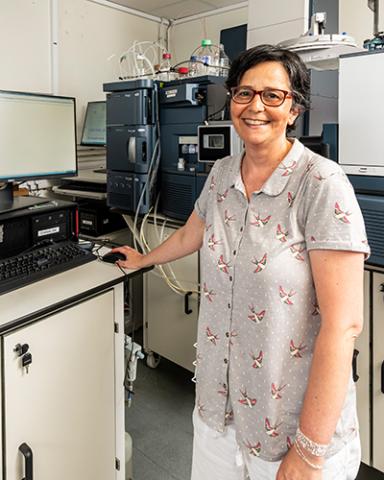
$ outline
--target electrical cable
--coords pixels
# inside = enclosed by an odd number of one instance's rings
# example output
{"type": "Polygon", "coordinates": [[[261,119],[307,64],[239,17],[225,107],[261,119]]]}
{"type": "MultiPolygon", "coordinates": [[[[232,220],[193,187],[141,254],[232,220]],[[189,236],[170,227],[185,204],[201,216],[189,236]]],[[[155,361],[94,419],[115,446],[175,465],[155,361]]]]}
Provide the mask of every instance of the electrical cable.
{"type": "MultiPolygon", "coordinates": [[[[160,129],[159,110],[160,109],[156,108],[155,117],[156,115],[156,128],[157,138],[151,158],[148,171],[147,179],[140,196],[139,199],[135,214],[133,226],[136,232],[137,226],[138,217],[142,201],[143,201],[145,193],[148,192],[149,197],[156,181],[158,168],[160,161],[161,152],[160,139],[160,129]]],[[[155,88],[154,93],[155,98],[154,101],[155,105],[158,105],[158,90],[155,88]]],[[[134,235],[134,245],[136,249],[135,239],[134,235]]]]}
{"type": "MultiPolygon", "coordinates": [[[[167,218],[166,217],[164,218],[161,230],[161,234],[159,235],[157,223],[157,209],[158,203],[156,203],[155,206],[153,219],[155,228],[155,231],[159,244],[163,243],[164,240],[165,228],[167,222],[167,218]]],[[[187,293],[187,291],[180,283],[177,279],[177,278],[173,270],[171,263],[164,264],[168,269],[175,283],[177,288],[179,288],[183,293],[187,293]]],[[[167,281],[171,281],[168,276],[167,277],[167,281]]]]}
{"type": "MultiPolygon", "coordinates": [[[[157,276],[162,278],[172,291],[182,296],[191,291],[180,284],[173,270],[170,262],[163,265],[156,265],[154,270],[151,271],[151,273],[157,276]],[[170,274],[173,278],[170,278],[166,270],[169,270],[170,274]]],[[[157,223],[157,213],[154,213],[152,219],[154,223],[155,227],[155,231],[157,238],[157,243],[159,244],[163,243],[165,227],[167,220],[166,218],[162,219],[164,220],[162,227],[161,235],[159,236],[157,223]]],[[[141,239],[144,244],[146,249],[149,251],[151,250],[149,243],[146,239],[144,233],[145,228],[145,224],[141,224],[141,239]]],[[[192,293],[197,294],[199,293],[198,290],[192,290],[192,293]]],[[[146,224],[149,217],[149,214],[144,219],[146,224]]]]}
{"type": "Polygon", "coordinates": [[[225,102],[223,106],[218,110],[212,113],[207,117],[207,121],[210,121],[214,119],[214,117],[220,113],[224,112],[228,104],[229,97],[227,97],[225,102]]]}
{"type": "Polygon", "coordinates": [[[163,52],[166,51],[165,47],[158,42],[144,41],[139,42],[135,40],[130,48],[119,55],[119,70],[121,79],[130,79],[139,78],[145,76],[154,76],[155,73],[153,65],[156,63],[160,63],[159,54],[156,49],[163,52]],[[138,61],[139,60],[146,64],[146,67],[140,68],[138,61]],[[153,62],[150,60],[149,55],[152,51],[153,62]],[[125,61],[128,68],[124,70],[123,65],[125,61]]]}

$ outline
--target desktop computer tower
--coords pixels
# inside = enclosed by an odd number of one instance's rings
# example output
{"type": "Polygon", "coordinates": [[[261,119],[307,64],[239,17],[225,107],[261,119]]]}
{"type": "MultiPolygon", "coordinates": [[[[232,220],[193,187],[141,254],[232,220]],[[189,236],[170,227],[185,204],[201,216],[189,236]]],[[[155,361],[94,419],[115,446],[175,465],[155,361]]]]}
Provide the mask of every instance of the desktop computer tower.
{"type": "Polygon", "coordinates": [[[6,212],[0,214],[0,259],[8,258],[47,241],[77,240],[78,236],[78,218],[77,205],[72,202],[58,200],[44,202],[24,209],[13,210],[6,212]]]}

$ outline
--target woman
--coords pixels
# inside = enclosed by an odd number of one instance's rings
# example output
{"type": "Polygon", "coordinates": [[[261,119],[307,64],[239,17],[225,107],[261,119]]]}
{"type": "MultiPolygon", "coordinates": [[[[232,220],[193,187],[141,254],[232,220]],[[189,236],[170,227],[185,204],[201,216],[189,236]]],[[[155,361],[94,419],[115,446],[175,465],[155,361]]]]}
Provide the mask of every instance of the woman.
{"type": "Polygon", "coordinates": [[[226,85],[230,93],[232,121],[245,146],[243,154],[217,161],[187,223],[165,242],[145,256],[128,247],[114,249],[125,254],[127,259],[119,264],[124,267],[136,268],[169,262],[201,249],[201,301],[198,335],[196,405],[194,413],[194,445],[192,480],[239,480],[248,477],[252,480],[353,480],[361,463],[354,386],[351,376],[351,363],[355,340],[362,328],[363,280],[363,261],[368,249],[362,217],[350,183],[338,165],[311,152],[298,141],[287,138],[286,133],[309,103],[309,78],[307,70],[296,54],[270,45],[261,45],[245,52],[232,64],[226,85]]]}

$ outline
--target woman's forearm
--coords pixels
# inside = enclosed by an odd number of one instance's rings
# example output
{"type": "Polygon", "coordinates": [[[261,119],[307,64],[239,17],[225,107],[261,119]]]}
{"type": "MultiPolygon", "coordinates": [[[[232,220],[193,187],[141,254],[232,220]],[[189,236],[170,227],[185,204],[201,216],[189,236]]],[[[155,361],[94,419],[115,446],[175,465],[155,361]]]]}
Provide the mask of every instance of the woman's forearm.
{"type": "Polygon", "coordinates": [[[328,444],[331,440],[344,403],[351,374],[351,368],[354,343],[357,331],[355,327],[351,327],[345,330],[338,328],[322,328],[317,338],[310,373],[308,385],[300,418],[300,427],[304,434],[317,443],[328,444]]]}
{"type": "Polygon", "coordinates": [[[194,212],[193,212],[184,226],[180,228],[167,239],[163,243],[146,254],[142,254],[128,246],[118,247],[113,249],[114,252],[122,252],[125,256],[125,260],[121,260],[117,263],[122,267],[135,269],[148,267],[154,265],[161,265],[178,259],[197,251],[201,247],[203,240],[205,225],[204,221],[194,212]]]}
{"type": "Polygon", "coordinates": [[[192,253],[200,248],[201,243],[190,237],[184,226],[179,229],[160,245],[152,250],[147,254],[142,257],[143,267],[164,264],[176,260],[192,253]]]}

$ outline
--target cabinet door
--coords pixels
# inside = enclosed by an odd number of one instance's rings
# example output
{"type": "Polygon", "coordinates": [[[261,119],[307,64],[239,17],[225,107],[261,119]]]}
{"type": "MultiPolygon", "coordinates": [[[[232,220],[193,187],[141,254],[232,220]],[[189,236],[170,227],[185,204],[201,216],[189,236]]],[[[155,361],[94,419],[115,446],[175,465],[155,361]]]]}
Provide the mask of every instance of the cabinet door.
{"type": "MultiPolygon", "coordinates": [[[[197,339],[198,295],[194,293],[188,297],[188,305],[191,313],[185,314],[185,294],[180,295],[171,290],[155,269],[144,276],[144,300],[145,340],[145,349],[156,353],[191,371],[195,371],[192,363],[195,359],[196,353],[193,346],[197,339]]],[[[165,267],[167,274],[172,282],[178,281],[186,291],[196,291],[198,278],[198,255],[196,253],[171,263],[172,269],[175,276],[165,267]]],[[[147,239],[152,248],[159,243],[154,225],[148,225],[146,231],[147,239]]],[[[172,234],[175,230],[171,228],[165,228],[165,238],[172,234]]]]}
{"type": "Polygon", "coordinates": [[[114,351],[113,292],[107,292],[29,325],[5,336],[3,345],[4,365],[4,391],[6,474],[4,480],[19,480],[25,477],[25,460],[18,447],[25,442],[33,451],[33,475],[37,480],[115,480],[114,351]],[[27,373],[14,349],[17,344],[28,344],[32,362],[27,373]]]}
{"type": "Polygon", "coordinates": [[[384,344],[384,274],[373,273],[373,342],[372,346],[373,350],[373,461],[372,466],[380,471],[384,472],[384,456],[383,452],[384,436],[384,344]]]}
{"type": "Polygon", "coordinates": [[[370,316],[370,272],[366,271],[364,273],[364,327],[362,333],[356,341],[355,348],[355,353],[357,353],[356,362],[356,372],[359,377],[356,384],[357,402],[357,406],[361,440],[362,452],[362,461],[368,465],[370,464],[370,427],[371,423],[370,406],[370,316]]]}

